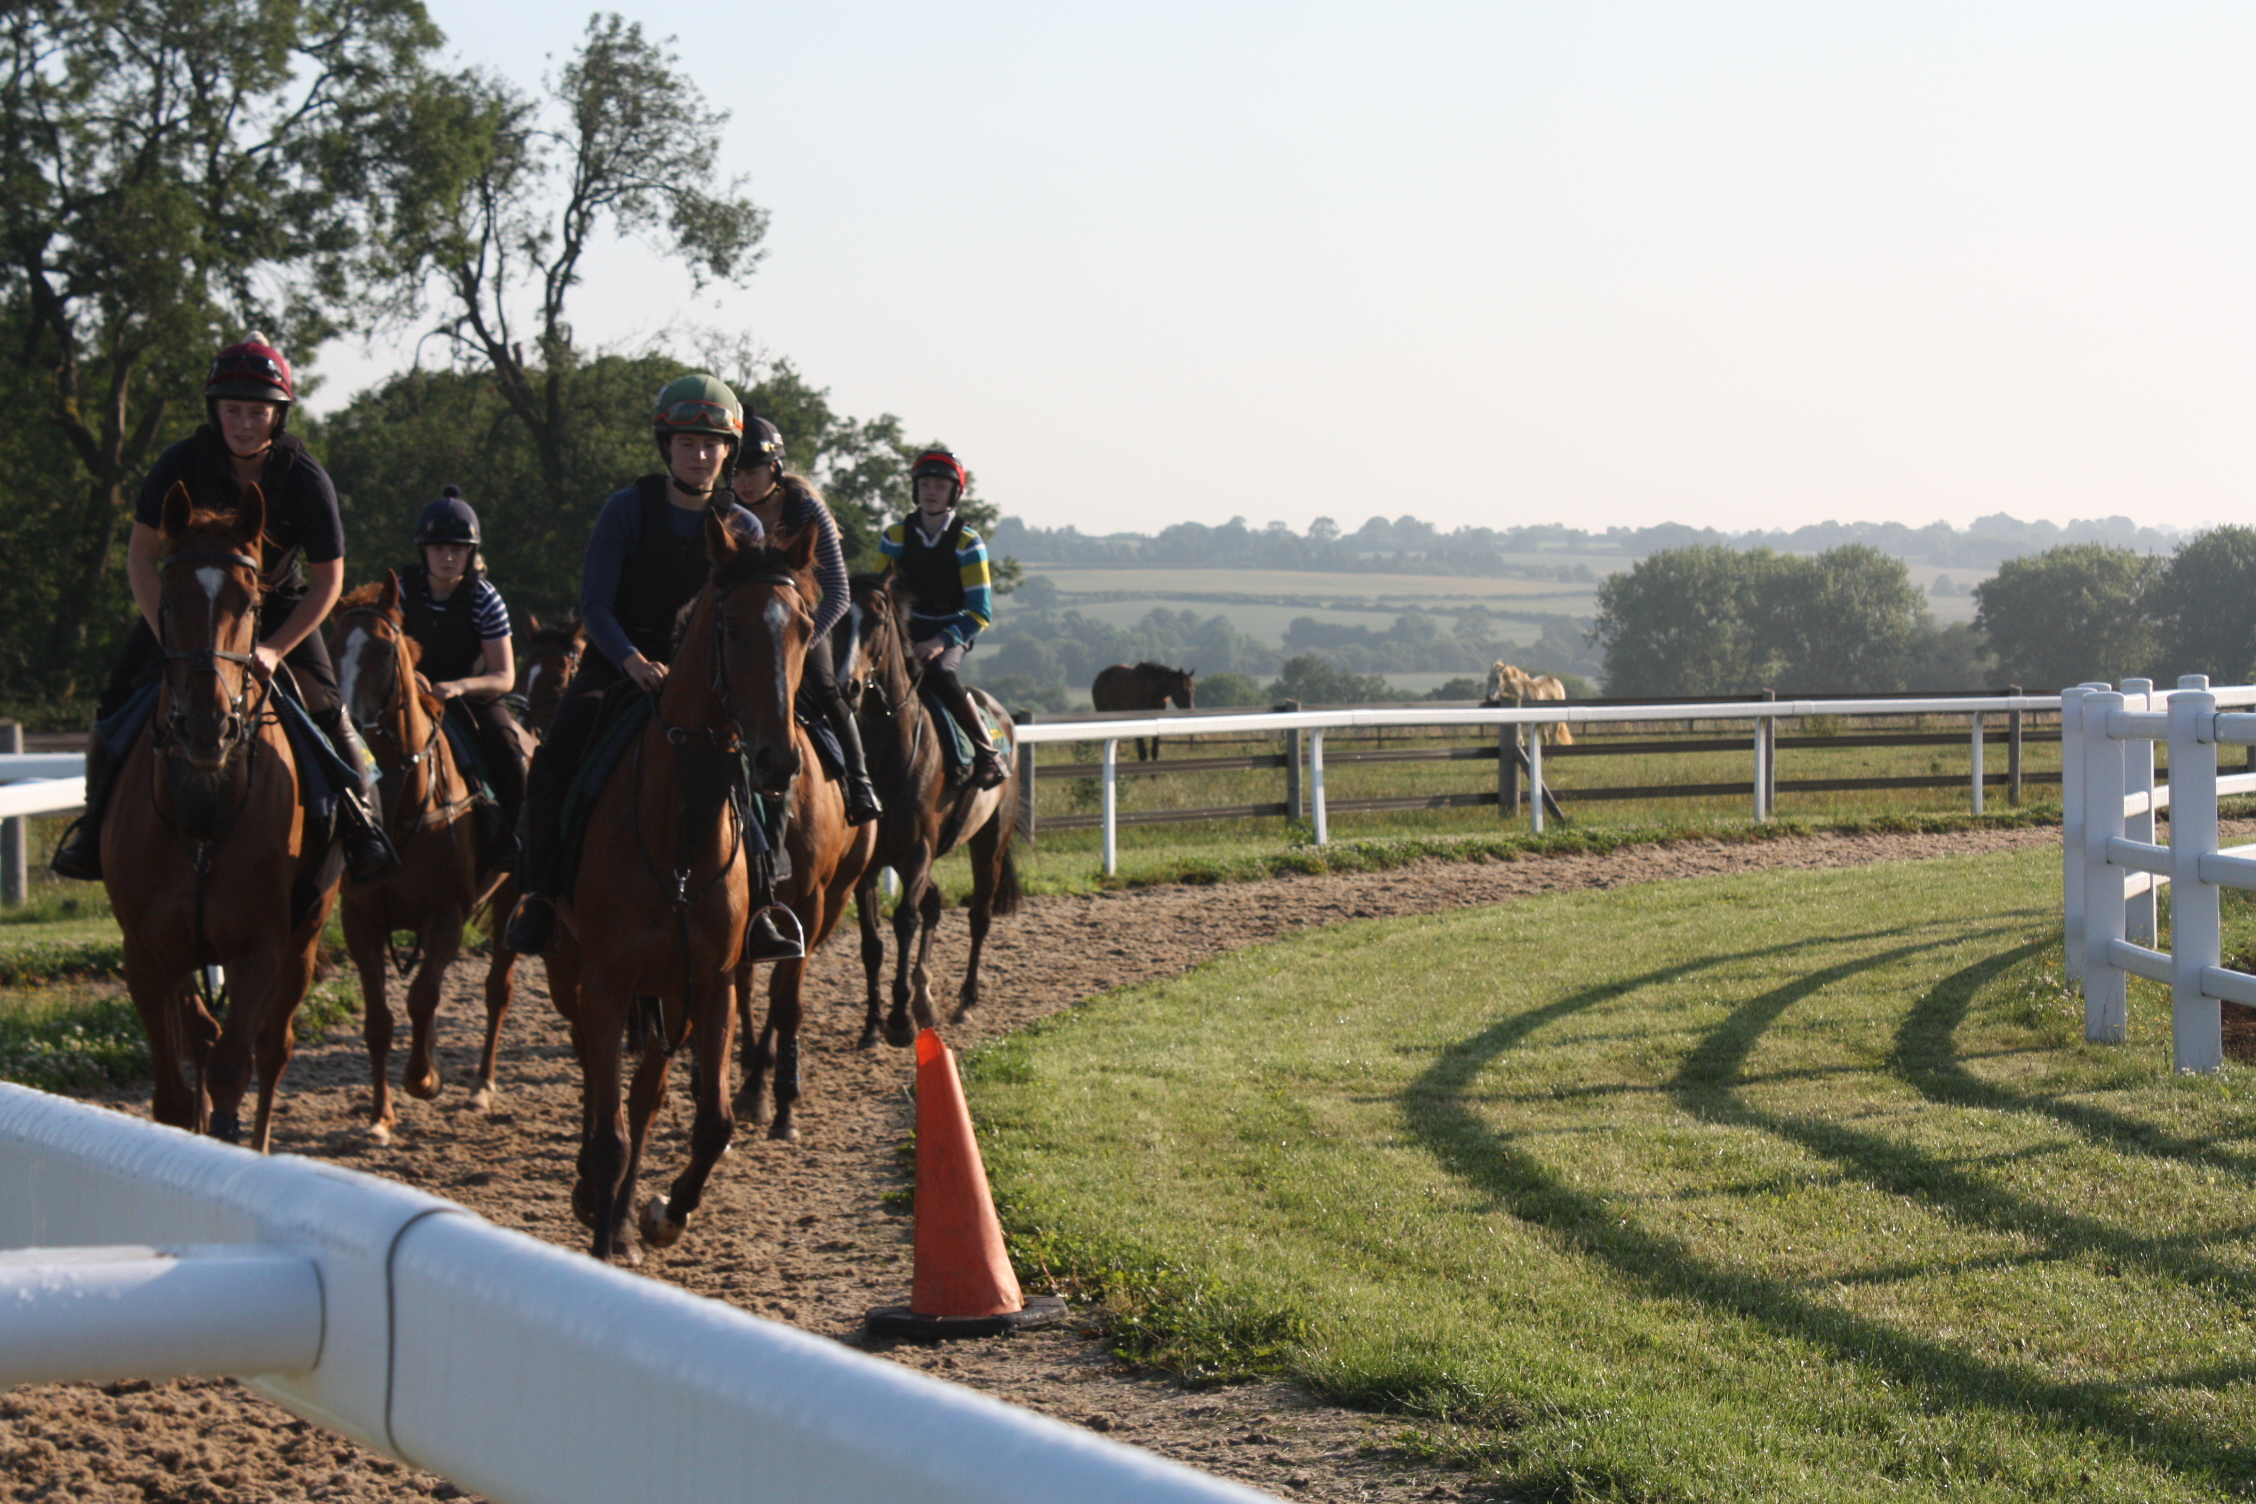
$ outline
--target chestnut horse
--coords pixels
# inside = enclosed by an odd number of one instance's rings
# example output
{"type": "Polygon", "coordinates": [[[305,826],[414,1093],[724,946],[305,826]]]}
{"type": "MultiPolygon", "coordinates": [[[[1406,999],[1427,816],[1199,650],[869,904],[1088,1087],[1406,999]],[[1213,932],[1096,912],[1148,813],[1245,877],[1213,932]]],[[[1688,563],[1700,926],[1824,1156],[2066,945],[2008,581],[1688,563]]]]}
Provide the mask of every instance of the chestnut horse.
{"type": "MultiPolygon", "coordinates": [[[[908,650],[906,601],[895,595],[890,579],[856,582],[851,655],[842,683],[853,700],[883,806],[875,855],[856,890],[866,982],[866,1019],[859,1046],[868,1049],[880,1035],[879,986],[886,954],[878,926],[877,874],[889,866],[899,877],[902,890],[893,915],[897,966],[882,1036],[897,1047],[913,1043],[918,1027],[934,1023],[927,964],[944,900],[930,873],[934,862],[968,838],[973,887],[969,905],[971,948],[955,1017],[960,1020],[978,1002],[980,961],[993,915],[1014,913],[1022,897],[1013,848],[1018,822],[1017,773],[991,790],[950,789],[936,727],[915,688],[915,658],[908,650]]],[[[969,694],[995,717],[1006,739],[1014,728],[1009,716],[991,697],[974,688],[969,694]]]]}
{"type": "Polygon", "coordinates": [[[513,694],[523,707],[516,719],[520,727],[537,737],[544,734],[580,661],[585,642],[585,627],[576,618],[563,625],[543,626],[537,617],[527,616],[528,632],[515,649],[517,672],[513,694]]]}
{"type": "Polygon", "coordinates": [[[594,1256],[639,1258],[625,1233],[649,1125],[664,1096],[671,1056],[685,1044],[693,1052],[691,1158],[666,1196],[653,1196],[638,1220],[643,1243],[666,1248],[679,1239],[734,1131],[729,1085],[733,993],[753,904],[748,848],[751,798],[786,795],[806,753],[790,712],[812,624],[814,531],[810,528],[774,551],[743,540],[710,514],[704,522],[712,575],[687,609],[683,635],[649,719],[598,793],[588,816],[577,879],[557,903],[563,931],[550,961],[553,996],[570,1021],[583,1076],[583,1126],[574,1207],[594,1231],[594,1256]],[[639,1056],[629,1093],[622,1070],[629,1049],[639,1056]]]}
{"type": "Polygon", "coordinates": [[[149,1039],[154,1075],[153,1115],[159,1122],[233,1141],[241,1137],[240,1110],[255,1064],[259,1090],[250,1147],[267,1151],[275,1091],[292,1052],[292,1021],[313,977],[320,935],[335,899],[341,860],[330,843],[317,844],[301,810],[299,775],[274,695],[251,671],[257,638],[264,498],[254,485],[232,513],[197,509],[177,483],[163,501],[160,576],[164,676],[150,723],[124,755],[100,845],[105,884],[122,933],[127,985],[149,1039]],[[224,966],[228,998],[223,1024],[192,988],[200,967],[224,966]]]}
{"type": "MultiPolygon", "coordinates": [[[[1508,695],[1516,705],[1524,706],[1530,700],[1564,702],[1568,697],[1563,682],[1550,674],[1532,675],[1509,663],[1497,661],[1492,667],[1484,693],[1483,705],[1501,706],[1508,695]]],[[[1539,723],[1538,732],[1546,743],[1573,745],[1572,728],[1565,722],[1539,723]]]]}
{"type": "MultiPolygon", "coordinates": [[[[1172,668],[1147,660],[1134,665],[1115,664],[1097,673],[1091,687],[1092,707],[1097,711],[1161,710],[1170,705],[1183,711],[1194,708],[1194,677],[1196,670],[1172,668]]],[[[1158,738],[1135,738],[1138,761],[1158,759],[1158,738]]]]}
{"type": "MultiPolygon", "coordinates": [[[[420,647],[405,633],[396,574],[359,589],[340,601],[332,616],[329,644],[344,704],[376,758],[381,772],[380,812],[401,864],[374,882],[347,881],[342,894],[343,928],[364,995],[364,1027],[373,1083],[369,1135],[379,1144],[389,1143],[398,1120],[387,1073],[395,1026],[386,993],[392,935],[412,930],[419,962],[399,962],[403,975],[413,966],[406,1001],[412,1036],[401,1087],[413,1098],[435,1098],[442,1082],[432,1034],[445,972],[459,952],[465,923],[495,882],[480,870],[475,789],[441,727],[443,705],[416,684],[420,647]]],[[[479,1108],[490,1106],[506,992],[499,1009],[489,988],[486,1040],[471,1100],[479,1108]]]]}

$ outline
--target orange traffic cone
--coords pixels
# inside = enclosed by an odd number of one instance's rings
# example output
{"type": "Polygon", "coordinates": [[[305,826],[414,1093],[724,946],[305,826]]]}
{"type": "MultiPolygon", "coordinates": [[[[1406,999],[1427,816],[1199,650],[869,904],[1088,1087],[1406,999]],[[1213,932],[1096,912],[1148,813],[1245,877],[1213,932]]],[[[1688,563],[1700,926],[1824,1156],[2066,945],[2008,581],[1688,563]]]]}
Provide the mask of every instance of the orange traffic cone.
{"type": "Polygon", "coordinates": [[[871,1310],[865,1323],[870,1334],[924,1339],[984,1335],[1057,1321],[1067,1313],[1063,1301],[1051,1295],[1026,1300],[1010,1266],[953,1056],[934,1030],[927,1028],[917,1038],[917,1129],[913,1289],[909,1305],[871,1310]]]}

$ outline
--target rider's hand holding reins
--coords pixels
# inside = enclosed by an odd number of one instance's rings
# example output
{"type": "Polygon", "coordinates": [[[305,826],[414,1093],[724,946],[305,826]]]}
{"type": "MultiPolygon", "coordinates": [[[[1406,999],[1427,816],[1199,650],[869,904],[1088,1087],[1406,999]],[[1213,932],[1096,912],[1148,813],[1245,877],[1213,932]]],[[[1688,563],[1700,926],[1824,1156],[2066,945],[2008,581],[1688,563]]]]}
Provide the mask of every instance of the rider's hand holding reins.
{"type": "Polygon", "coordinates": [[[667,673],[666,666],[655,663],[638,653],[630,656],[625,665],[625,671],[630,679],[645,692],[655,694],[663,687],[667,673]]]}

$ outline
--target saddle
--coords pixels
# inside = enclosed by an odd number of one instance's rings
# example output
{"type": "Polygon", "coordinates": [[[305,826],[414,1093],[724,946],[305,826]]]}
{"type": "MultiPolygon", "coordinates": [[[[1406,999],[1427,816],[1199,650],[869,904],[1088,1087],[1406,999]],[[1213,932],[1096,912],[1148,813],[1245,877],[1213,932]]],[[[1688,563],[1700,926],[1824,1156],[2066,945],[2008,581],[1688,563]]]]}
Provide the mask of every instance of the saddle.
{"type": "MultiPolygon", "coordinates": [[[[968,733],[925,679],[917,682],[919,698],[940,733],[939,739],[951,781],[960,781],[969,771],[977,753],[968,733]]],[[[1008,763],[1013,755],[1013,746],[1002,725],[986,707],[975,699],[970,701],[980,715],[1001,759],[1008,763]]]]}

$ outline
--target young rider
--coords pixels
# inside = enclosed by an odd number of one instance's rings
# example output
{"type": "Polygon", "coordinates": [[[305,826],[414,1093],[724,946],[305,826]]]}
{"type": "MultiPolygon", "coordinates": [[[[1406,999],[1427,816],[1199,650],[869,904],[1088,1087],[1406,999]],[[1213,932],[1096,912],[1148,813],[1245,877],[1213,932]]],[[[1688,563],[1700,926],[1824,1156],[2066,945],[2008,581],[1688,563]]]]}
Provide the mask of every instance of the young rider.
{"type": "Polygon", "coordinates": [[[257,485],[265,500],[266,520],[262,543],[260,619],[266,634],[254,650],[252,672],[266,684],[279,663],[288,665],[302,705],[348,763],[362,771],[362,785],[338,789],[347,870],[358,880],[371,881],[399,861],[373,815],[373,761],[343,711],[334,670],[318,627],[343,589],[343,528],[332,481],[295,435],[284,432],[295,393],[288,361],[260,334],[254,333],[214,357],[204,390],[207,423],[163,453],[142,483],[128,546],[127,575],[139,613],[101,698],[87,751],[87,810],[58,846],[52,866],[62,876],[91,880],[100,878],[99,834],[115,771],[99,728],[162,669],[161,622],[164,499],[175,483],[184,483],[196,507],[234,510],[247,487],[257,485]]]}
{"type": "Polygon", "coordinates": [[[786,472],[784,446],[780,432],[769,420],[751,416],[732,481],[735,498],[759,520],[770,537],[796,533],[811,525],[820,531],[816,554],[821,600],[815,614],[802,684],[813,691],[839,741],[846,765],[843,787],[848,821],[859,826],[882,815],[882,806],[870,781],[855,718],[846,707],[837,684],[829,633],[850,607],[849,576],[837,524],[819,494],[804,477],[786,472]]]}
{"type": "Polygon", "coordinates": [[[991,623],[993,596],[988,555],[984,542],[965,526],[955,509],[966,485],[966,472],[951,451],[938,447],[920,455],[911,469],[915,513],[885,530],[880,546],[912,597],[909,629],[913,651],[924,663],[923,673],[968,735],[976,755],[968,780],[981,790],[1001,785],[1008,776],[987,728],[956,674],[978,633],[991,623]]]}
{"type": "Polygon", "coordinates": [[[514,827],[524,799],[525,772],[516,725],[501,697],[514,687],[515,667],[508,609],[499,592],[486,577],[480,552],[481,534],[478,516],[451,484],[419,515],[415,534],[422,562],[399,572],[403,621],[408,634],[421,648],[418,677],[424,687],[467,723],[502,816],[488,842],[487,866],[508,871],[516,865],[518,850],[514,827]]]}
{"type": "MultiPolygon", "coordinates": [[[[589,644],[532,764],[527,784],[521,881],[525,894],[506,930],[506,945],[521,954],[545,954],[553,942],[563,800],[599,714],[598,694],[624,678],[654,695],[665,681],[676,615],[703,587],[710,569],[702,528],[707,509],[721,510],[731,526],[751,537],[761,536],[760,523],[729,496],[728,470],[744,431],[742,407],[729,387],[710,374],[678,377],[659,392],[651,422],[664,471],[643,477],[606,500],[586,552],[580,606],[589,644]]],[[[747,937],[758,960],[800,954],[762,911],[747,937]]]]}

